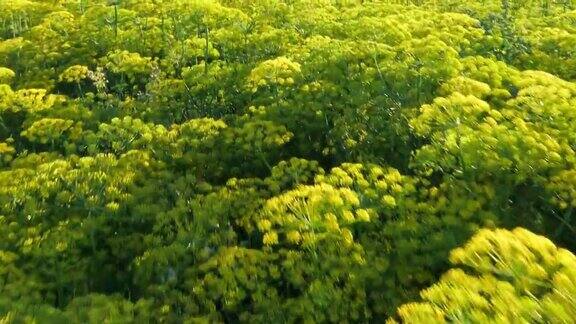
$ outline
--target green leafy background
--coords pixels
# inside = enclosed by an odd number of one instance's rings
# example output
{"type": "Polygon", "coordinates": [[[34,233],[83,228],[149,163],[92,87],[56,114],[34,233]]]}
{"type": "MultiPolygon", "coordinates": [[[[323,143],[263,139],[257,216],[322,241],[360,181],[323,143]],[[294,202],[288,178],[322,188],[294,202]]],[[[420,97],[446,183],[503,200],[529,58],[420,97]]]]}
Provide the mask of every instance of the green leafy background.
{"type": "Polygon", "coordinates": [[[0,322],[5,323],[383,323],[573,323],[576,313],[576,241],[576,5],[572,1],[452,0],[375,1],[299,0],[0,0],[0,322]]]}

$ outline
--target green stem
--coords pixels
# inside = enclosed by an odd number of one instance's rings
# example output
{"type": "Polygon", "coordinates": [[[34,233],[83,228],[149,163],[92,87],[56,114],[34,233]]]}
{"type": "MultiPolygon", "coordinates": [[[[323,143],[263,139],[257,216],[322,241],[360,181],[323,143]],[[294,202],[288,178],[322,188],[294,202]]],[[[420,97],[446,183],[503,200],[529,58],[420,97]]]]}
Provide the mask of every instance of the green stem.
{"type": "Polygon", "coordinates": [[[80,82],[75,83],[77,84],[77,87],[80,97],[84,97],[82,89],[80,82]]]}
{"type": "Polygon", "coordinates": [[[114,4],[114,25],[115,37],[119,36],[118,35],[118,23],[119,15],[118,8],[120,1],[121,0],[116,0],[114,4]]]}
{"type": "Polygon", "coordinates": [[[205,58],[205,74],[208,74],[208,65],[209,47],[209,29],[210,28],[206,27],[205,32],[205,55],[204,60],[205,58]]]}
{"type": "Polygon", "coordinates": [[[576,233],[576,231],[572,225],[570,223],[572,217],[573,211],[573,207],[570,207],[566,212],[563,217],[556,217],[562,222],[561,226],[557,229],[554,235],[555,238],[558,238],[563,232],[565,228],[571,229],[570,230],[574,233],[576,233]]]}
{"type": "Polygon", "coordinates": [[[258,147],[257,150],[256,150],[259,157],[263,162],[269,170],[270,171],[272,171],[272,167],[267,160],[260,147],[258,147]]]}

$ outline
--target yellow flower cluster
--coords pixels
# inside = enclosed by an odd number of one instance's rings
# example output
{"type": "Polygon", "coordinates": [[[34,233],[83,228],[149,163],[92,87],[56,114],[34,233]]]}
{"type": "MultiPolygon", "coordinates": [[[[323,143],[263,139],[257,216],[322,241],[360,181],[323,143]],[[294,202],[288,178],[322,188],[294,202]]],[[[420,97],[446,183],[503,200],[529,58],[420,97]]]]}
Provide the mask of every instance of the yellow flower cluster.
{"type": "MultiPolygon", "coordinates": [[[[576,296],[576,256],[566,250],[558,248],[550,240],[520,228],[513,230],[481,230],[463,247],[453,251],[449,260],[456,266],[463,267],[449,270],[437,284],[423,291],[422,295],[424,302],[407,304],[399,307],[398,314],[404,323],[445,323],[450,320],[455,321],[491,322],[498,321],[518,321],[571,322],[576,315],[574,300],[576,296]]],[[[396,322],[390,318],[389,323],[396,322]]]]}
{"type": "Polygon", "coordinates": [[[36,142],[44,144],[62,140],[68,140],[73,141],[79,138],[82,133],[82,123],[69,120],[54,118],[44,118],[34,122],[25,130],[20,134],[32,142],[36,142]]]}
{"type": "MultiPolygon", "coordinates": [[[[517,78],[512,79],[520,89],[517,96],[504,101],[502,95],[492,103],[492,95],[500,96],[486,84],[471,80],[465,80],[468,84],[480,89],[475,90],[478,96],[488,96],[486,102],[473,95],[465,96],[456,90],[468,91],[460,81],[456,88],[455,80],[451,80],[443,87],[443,91],[455,90],[447,98],[436,98],[433,104],[422,106],[418,117],[412,119],[410,123],[416,134],[430,139],[432,143],[423,147],[417,151],[415,160],[423,170],[440,170],[453,169],[462,174],[477,175],[501,174],[505,170],[510,173],[510,177],[520,181],[547,170],[561,169],[568,163],[573,163],[570,157],[574,154],[570,129],[576,125],[576,115],[570,107],[576,102],[575,86],[543,72],[524,72],[517,78]]],[[[492,84],[498,85],[500,83],[491,79],[492,84]]]]}
{"type": "Polygon", "coordinates": [[[0,67],[0,84],[10,84],[10,82],[14,79],[15,75],[14,71],[13,71],[10,69],[4,67],[0,67]]]}
{"type": "Polygon", "coordinates": [[[13,146],[12,146],[8,143],[4,142],[0,142],[0,163],[6,163],[11,161],[13,157],[13,155],[16,151],[13,146]]]}
{"type": "Polygon", "coordinates": [[[260,88],[275,86],[292,86],[300,76],[301,70],[300,64],[293,61],[286,57],[279,57],[261,63],[251,71],[247,81],[249,86],[252,90],[252,92],[256,92],[260,88]]]}
{"type": "Polygon", "coordinates": [[[73,83],[74,82],[79,82],[82,80],[86,79],[88,76],[89,71],[88,67],[80,65],[75,65],[68,68],[59,76],[59,80],[65,82],[73,83]]]}
{"type": "Polygon", "coordinates": [[[149,76],[156,65],[152,59],[148,57],[143,57],[138,53],[133,53],[126,51],[116,51],[108,53],[106,57],[101,60],[104,67],[113,73],[126,76],[130,82],[135,82],[138,78],[149,76]]]}

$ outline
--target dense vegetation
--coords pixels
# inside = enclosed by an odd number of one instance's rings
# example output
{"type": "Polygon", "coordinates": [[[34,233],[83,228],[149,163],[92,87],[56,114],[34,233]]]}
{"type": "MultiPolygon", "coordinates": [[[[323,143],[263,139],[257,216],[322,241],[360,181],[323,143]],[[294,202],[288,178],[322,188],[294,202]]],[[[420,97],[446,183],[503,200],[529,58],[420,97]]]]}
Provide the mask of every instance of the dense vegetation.
{"type": "Polygon", "coordinates": [[[458,322],[573,323],[576,313],[576,118],[576,9],[570,0],[421,0],[415,1],[243,0],[0,0],[0,323],[144,323],[251,322],[255,323],[374,322],[427,323],[458,322]]]}

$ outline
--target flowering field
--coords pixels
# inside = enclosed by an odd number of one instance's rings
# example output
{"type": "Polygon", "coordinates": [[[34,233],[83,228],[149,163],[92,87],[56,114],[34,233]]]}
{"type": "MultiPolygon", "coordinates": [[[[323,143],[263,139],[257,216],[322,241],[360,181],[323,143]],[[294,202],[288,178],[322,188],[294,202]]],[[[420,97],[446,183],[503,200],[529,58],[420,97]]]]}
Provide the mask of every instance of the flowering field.
{"type": "Polygon", "coordinates": [[[498,323],[573,323],[576,316],[576,110],[576,4],[568,0],[107,0],[0,0],[0,323],[498,323]]]}

